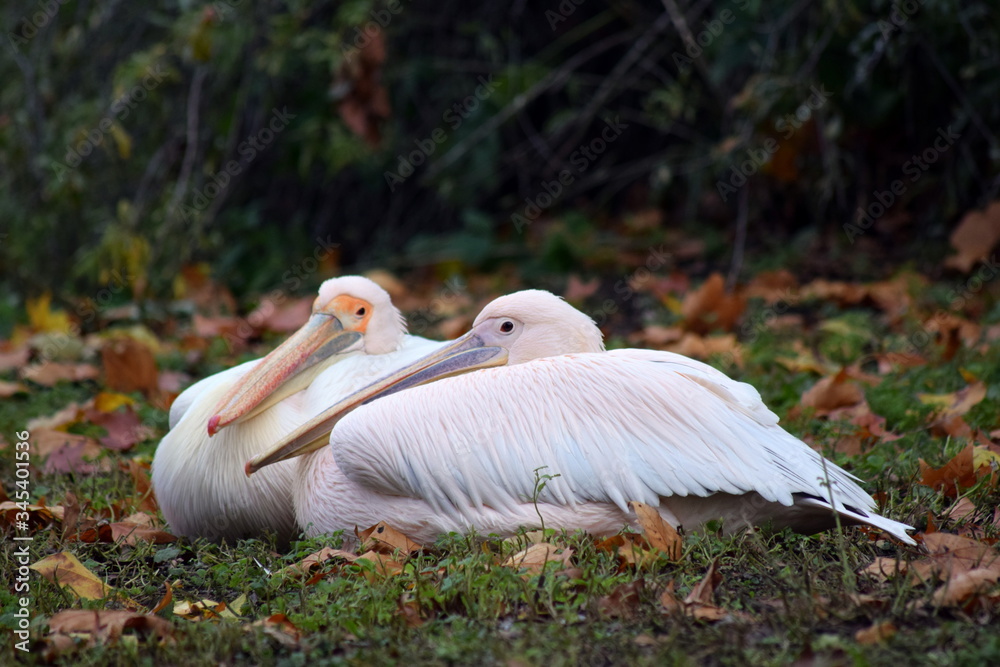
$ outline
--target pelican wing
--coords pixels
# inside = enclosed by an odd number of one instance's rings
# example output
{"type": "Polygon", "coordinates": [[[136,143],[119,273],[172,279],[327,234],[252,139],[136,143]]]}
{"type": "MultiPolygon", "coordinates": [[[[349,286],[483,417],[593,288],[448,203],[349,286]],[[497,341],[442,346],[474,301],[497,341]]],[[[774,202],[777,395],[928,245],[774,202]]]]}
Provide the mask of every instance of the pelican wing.
{"type": "Polygon", "coordinates": [[[477,507],[510,508],[533,499],[567,505],[610,501],[626,512],[629,500],[658,505],[660,496],[705,496],[718,492],[740,494],[755,491],[768,500],[791,506],[794,493],[829,499],[832,491],[835,506],[871,510],[874,501],[844,472],[778,426],[778,418],[763,404],[755,388],[733,380],[706,365],[676,354],[643,350],[549,357],[518,365],[483,370],[410,389],[374,401],[344,418],[330,436],[337,464],[352,479],[379,492],[424,499],[438,511],[460,517],[477,507]]]}

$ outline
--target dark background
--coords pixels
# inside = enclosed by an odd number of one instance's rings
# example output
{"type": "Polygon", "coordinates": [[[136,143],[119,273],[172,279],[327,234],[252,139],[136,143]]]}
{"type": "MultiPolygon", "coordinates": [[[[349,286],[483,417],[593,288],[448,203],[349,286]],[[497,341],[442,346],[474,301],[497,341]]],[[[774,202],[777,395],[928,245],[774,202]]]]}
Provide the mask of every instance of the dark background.
{"type": "Polygon", "coordinates": [[[445,279],[473,271],[514,272],[530,284],[557,287],[568,275],[611,274],[641,265],[650,248],[665,247],[692,276],[719,269],[733,281],[750,271],[788,267],[801,274],[873,279],[904,265],[939,273],[949,234],[963,214],[996,198],[1000,118],[1000,14],[993,2],[890,2],[730,1],[472,3],[456,2],[4,2],[5,51],[0,59],[0,280],[6,287],[5,313],[20,311],[22,297],[53,291],[56,301],[73,302],[118,283],[125,299],[167,298],[181,269],[205,263],[215,278],[243,296],[277,288],[305,293],[331,274],[376,266],[445,279]],[[898,179],[901,192],[867,226],[848,228],[887,197],[898,179]],[[611,122],[622,130],[598,154],[582,154],[611,122]],[[390,177],[416,151],[421,164],[401,183],[390,177]],[[535,219],[562,172],[573,177],[535,219]],[[927,151],[934,158],[924,171],[912,160],[927,151]],[[932,148],[941,132],[954,138],[942,151],[932,148]]]}

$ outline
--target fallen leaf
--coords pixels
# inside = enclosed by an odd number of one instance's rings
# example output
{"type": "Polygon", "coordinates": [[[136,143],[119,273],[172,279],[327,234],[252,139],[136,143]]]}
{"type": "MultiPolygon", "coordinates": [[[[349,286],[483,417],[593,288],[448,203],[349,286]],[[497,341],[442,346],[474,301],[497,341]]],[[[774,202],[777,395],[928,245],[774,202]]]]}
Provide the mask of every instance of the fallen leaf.
{"type": "Polygon", "coordinates": [[[156,614],[170,606],[172,611],[173,588],[170,582],[165,582],[165,593],[163,597],[153,608],[150,613],[156,614]]]}
{"type": "Polygon", "coordinates": [[[675,561],[680,559],[682,552],[683,542],[681,537],[674,527],[664,520],[656,509],[644,503],[632,501],[631,505],[636,514],[641,527],[648,543],[654,548],[664,552],[668,558],[675,561]]]}
{"type": "Polygon", "coordinates": [[[717,571],[717,567],[718,559],[714,559],[702,580],[694,587],[684,601],[686,605],[697,604],[704,604],[708,605],[713,603],[715,589],[721,583],[722,579],[721,575],[717,571]]]}
{"type": "Polygon", "coordinates": [[[631,582],[618,585],[607,595],[600,598],[597,603],[598,609],[602,615],[613,618],[633,618],[637,613],[640,605],[642,592],[644,588],[644,579],[638,579],[631,582]]]}
{"type": "Polygon", "coordinates": [[[23,384],[19,382],[12,382],[0,380],[0,398],[8,398],[19,393],[28,393],[27,387],[23,384]]]}
{"type": "Polygon", "coordinates": [[[39,332],[67,333],[71,331],[72,324],[67,313],[62,309],[52,310],[51,305],[51,293],[47,292],[35,298],[27,298],[25,304],[29,324],[34,331],[39,332]]]}
{"type": "Polygon", "coordinates": [[[385,549],[389,552],[399,550],[406,554],[412,553],[421,550],[422,546],[383,521],[357,534],[362,543],[373,542],[374,544],[366,548],[385,549]]]}
{"type": "Polygon", "coordinates": [[[42,468],[45,473],[62,473],[71,472],[89,474],[109,469],[108,463],[106,459],[97,464],[92,462],[102,454],[102,449],[96,441],[86,436],[43,428],[32,431],[35,454],[46,460],[42,468]]]}
{"type": "Polygon", "coordinates": [[[27,365],[30,355],[30,351],[28,347],[21,347],[12,351],[0,350],[0,373],[12,370],[20,369],[27,365]]]}
{"type": "Polygon", "coordinates": [[[103,412],[95,409],[87,412],[85,416],[91,423],[103,427],[108,433],[99,439],[104,447],[117,451],[124,451],[143,441],[154,437],[155,433],[152,428],[142,423],[139,417],[130,407],[114,412],[103,412]]]}
{"type": "Polygon", "coordinates": [[[55,386],[59,381],[79,382],[98,379],[99,375],[98,369],[94,365],[83,363],[70,363],[47,361],[46,361],[23,368],[20,374],[21,378],[44,386],[55,386]]]}
{"type": "Polygon", "coordinates": [[[994,201],[983,210],[972,210],[964,216],[950,236],[950,243],[956,254],[945,259],[945,266],[956,269],[967,274],[977,262],[986,259],[992,249],[1000,239],[1000,201],[994,201]]]}
{"type": "Polygon", "coordinates": [[[224,618],[233,620],[238,618],[227,606],[225,602],[221,603],[207,599],[203,599],[195,602],[185,601],[174,604],[173,611],[174,615],[191,621],[216,620],[214,619],[224,618]]]}
{"type": "Polygon", "coordinates": [[[90,571],[71,553],[64,551],[46,557],[32,564],[30,568],[37,571],[50,581],[64,588],[70,588],[78,597],[86,599],[102,599],[107,597],[113,592],[112,588],[106,585],[103,581],[90,571]]]}
{"type": "Polygon", "coordinates": [[[128,517],[123,521],[110,524],[112,539],[116,542],[120,541],[128,545],[134,545],[141,541],[156,544],[170,543],[178,540],[175,536],[155,527],[153,518],[149,515],[144,513],[138,513],[128,517]]]}
{"type": "Polygon", "coordinates": [[[834,376],[824,377],[803,394],[800,403],[803,407],[814,408],[817,416],[828,416],[834,411],[841,408],[858,405],[864,400],[864,394],[860,386],[850,378],[844,369],[834,376]]]}
{"type": "MultiPolygon", "coordinates": [[[[152,637],[162,641],[172,637],[172,628],[169,622],[153,614],[147,614],[124,610],[65,610],[57,613],[47,620],[51,635],[47,640],[52,641],[54,636],[61,635],[66,638],[80,638],[85,640],[88,646],[98,643],[113,643],[121,639],[127,630],[135,631],[138,636],[146,638],[152,637]]],[[[67,646],[72,645],[56,641],[57,645],[67,646]]]]}
{"type": "Polygon", "coordinates": [[[919,460],[921,476],[921,484],[943,492],[946,497],[957,497],[960,490],[970,488],[976,484],[978,479],[974,465],[974,447],[970,444],[949,461],[942,467],[936,469],[927,464],[923,459],[919,460]]]}
{"type": "MultiPolygon", "coordinates": [[[[0,503],[0,527],[5,531],[12,530],[16,525],[18,512],[28,511],[28,522],[27,534],[33,534],[50,526],[55,521],[63,521],[65,508],[61,506],[48,506],[37,504],[32,504],[22,507],[13,501],[5,500],[0,503]]],[[[23,534],[24,529],[19,529],[23,534]]]]}
{"type": "Polygon", "coordinates": [[[298,647],[302,634],[301,632],[284,614],[278,613],[252,623],[249,627],[256,628],[261,628],[263,632],[287,648],[293,649],[298,647]]]}
{"type": "Polygon", "coordinates": [[[308,576],[318,569],[321,564],[333,559],[342,559],[348,562],[354,562],[359,557],[351,552],[325,547],[317,551],[312,553],[301,560],[280,570],[279,573],[298,578],[308,576]]]}
{"type": "Polygon", "coordinates": [[[370,581],[374,581],[373,574],[379,575],[387,577],[396,575],[402,572],[403,567],[401,563],[387,554],[378,552],[372,550],[364,553],[357,559],[371,562],[374,566],[374,572],[365,571],[364,574],[370,581]]]}
{"type": "Polygon", "coordinates": [[[855,641],[863,645],[871,645],[883,643],[894,636],[897,631],[897,627],[890,621],[884,621],[875,623],[870,627],[859,630],[855,633],[855,641]]]}
{"type": "Polygon", "coordinates": [[[962,522],[972,517],[976,511],[975,505],[966,497],[962,497],[950,508],[947,515],[950,520],[957,522],[962,522]]]}
{"type": "Polygon", "coordinates": [[[123,392],[141,392],[148,397],[158,389],[157,366],[152,350],[144,343],[130,337],[119,336],[106,342],[100,350],[106,385],[113,390],[123,392]]]}
{"type": "Polygon", "coordinates": [[[725,289],[725,282],[720,273],[713,273],[699,288],[688,293],[683,302],[682,311],[685,328],[697,334],[704,334],[713,329],[731,330],[742,315],[746,305],[745,298],[737,294],[728,294],[725,289]]]}
{"type": "Polygon", "coordinates": [[[907,569],[907,563],[896,558],[886,557],[876,557],[874,561],[869,565],[858,572],[873,578],[878,581],[883,581],[906,573],[907,569]]]}
{"type": "Polygon", "coordinates": [[[984,593],[993,588],[1000,580],[1000,563],[994,561],[992,566],[984,568],[978,568],[956,574],[948,578],[933,594],[932,603],[938,606],[958,606],[964,604],[974,595],[984,593]]]}
{"type": "Polygon", "coordinates": [[[569,561],[574,552],[569,548],[556,546],[545,542],[530,545],[529,547],[516,553],[503,562],[503,566],[515,569],[526,569],[529,573],[536,574],[543,572],[547,563],[557,563],[560,569],[569,565],[569,561]]]}

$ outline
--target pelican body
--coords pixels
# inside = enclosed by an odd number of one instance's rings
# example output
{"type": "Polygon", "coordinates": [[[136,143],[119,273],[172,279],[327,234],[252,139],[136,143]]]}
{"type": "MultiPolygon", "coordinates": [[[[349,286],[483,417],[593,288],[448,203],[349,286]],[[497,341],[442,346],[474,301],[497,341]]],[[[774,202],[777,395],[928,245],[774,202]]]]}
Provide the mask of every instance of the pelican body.
{"type": "Polygon", "coordinates": [[[726,533],[765,524],[811,533],[842,523],[873,525],[910,544],[909,526],[876,514],[874,501],[852,476],[782,429],[753,386],[735,381],[707,365],[673,353],[632,349],[605,352],[600,332],[589,318],[548,292],[531,290],[501,297],[485,308],[467,335],[337,403],[247,465],[248,473],[322,445],[327,432],[332,459],[323,469],[304,476],[295,493],[295,516],[314,533],[355,528],[385,520],[420,541],[451,531],[510,534],[522,526],[544,526],[606,534],[638,523],[629,503],[637,500],[657,508],[670,524],[691,528],[719,518],[726,533]],[[539,493],[539,475],[551,475],[539,493]]]}
{"type": "Polygon", "coordinates": [[[440,348],[440,343],[405,334],[404,322],[385,291],[364,277],[348,276],[327,281],[321,286],[310,321],[264,359],[251,361],[199,381],[183,392],[170,408],[170,430],[157,447],[152,467],[153,487],[165,518],[174,534],[214,541],[244,539],[273,533],[282,545],[298,532],[291,495],[300,474],[333,459],[330,451],[316,452],[300,460],[279,464],[250,479],[243,474],[245,460],[264,451],[329,406],[330,398],[349,394],[369,384],[371,380],[440,348]],[[351,330],[345,330],[342,322],[349,322],[351,330]]]}

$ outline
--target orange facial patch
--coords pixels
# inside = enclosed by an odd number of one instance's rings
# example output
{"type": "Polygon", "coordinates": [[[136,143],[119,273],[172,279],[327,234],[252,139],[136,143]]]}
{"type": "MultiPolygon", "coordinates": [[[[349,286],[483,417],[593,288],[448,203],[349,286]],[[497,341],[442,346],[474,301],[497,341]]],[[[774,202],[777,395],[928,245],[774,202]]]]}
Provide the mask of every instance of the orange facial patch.
{"type": "Polygon", "coordinates": [[[342,324],[345,330],[365,333],[368,324],[373,312],[373,306],[366,300],[347,295],[340,295],[330,300],[325,306],[315,308],[314,312],[327,314],[336,316],[342,324]]]}

